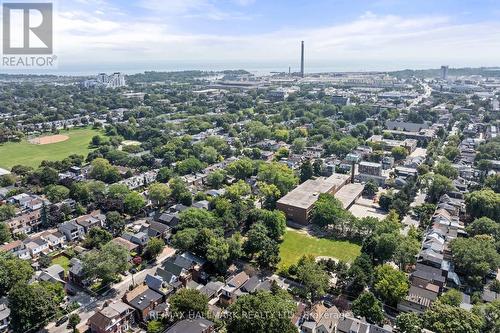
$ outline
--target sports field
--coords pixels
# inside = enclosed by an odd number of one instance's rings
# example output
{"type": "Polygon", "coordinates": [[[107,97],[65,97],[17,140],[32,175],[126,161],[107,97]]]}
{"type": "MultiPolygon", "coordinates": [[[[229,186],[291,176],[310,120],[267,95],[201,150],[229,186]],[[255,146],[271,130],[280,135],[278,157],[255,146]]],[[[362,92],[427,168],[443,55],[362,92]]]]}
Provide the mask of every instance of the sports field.
{"type": "Polygon", "coordinates": [[[323,256],[335,258],[343,261],[352,262],[356,257],[360,255],[360,246],[346,241],[339,241],[321,238],[312,237],[304,232],[288,229],[280,248],[280,254],[281,260],[278,266],[279,269],[284,268],[296,263],[304,255],[323,256]]]}
{"type": "Polygon", "coordinates": [[[36,168],[44,160],[61,160],[70,155],[75,154],[87,155],[89,151],[89,144],[93,136],[99,133],[99,131],[88,128],[82,129],[75,129],[67,131],[61,131],[60,135],[68,136],[68,140],[52,140],[61,142],[48,143],[50,136],[43,135],[44,144],[29,143],[26,139],[19,143],[10,143],[0,144],[0,167],[10,170],[12,166],[20,164],[36,168]]]}

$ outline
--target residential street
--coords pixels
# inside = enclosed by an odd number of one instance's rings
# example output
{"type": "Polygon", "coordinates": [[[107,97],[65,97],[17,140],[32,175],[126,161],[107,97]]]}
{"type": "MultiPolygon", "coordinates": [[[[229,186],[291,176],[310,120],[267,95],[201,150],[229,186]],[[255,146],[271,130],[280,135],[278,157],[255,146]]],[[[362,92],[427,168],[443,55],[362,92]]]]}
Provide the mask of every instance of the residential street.
{"type": "MultiPolygon", "coordinates": [[[[135,274],[131,274],[127,276],[120,282],[114,285],[110,292],[96,301],[92,300],[88,305],[87,303],[72,313],[78,313],[81,319],[80,325],[77,327],[81,333],[82,332],[86,331],[87,327],[86,325],[87,321],[97,310],[101,309],[106,301],[116,299],[116,300],[121,299],[128,290],[133,281],[138,284],[143,282],[147,274],[154,274],[159,264],[175,254],[175,250],[167,246],[157,260],[157,264],[135,274]]],[[[70,331],[70,329],[66,328],[67,322],[60,326],[56,327],[54,322],[52,322],[45,328],[51,333],[65,333],[70,331]]]]}

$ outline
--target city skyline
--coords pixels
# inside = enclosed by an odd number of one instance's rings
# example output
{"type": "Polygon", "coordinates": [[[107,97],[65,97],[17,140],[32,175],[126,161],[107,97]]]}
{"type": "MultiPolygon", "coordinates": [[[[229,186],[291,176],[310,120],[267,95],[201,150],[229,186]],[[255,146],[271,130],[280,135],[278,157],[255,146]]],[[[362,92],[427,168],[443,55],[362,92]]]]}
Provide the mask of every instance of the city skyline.
{"type": "Polygon", "coordinates": [[[389,0],[373,1],[316,1],[312,3],[304,1],[275,1],[271,4],[257,0],[232,0],[222,1],[200,0],[138,1],[128,2],[112,0],[80,0],[70,3],[57,1],[55,17],[55,50],[59,58],[59,72],[89,72],[93,69],[134,71],[149,70],[211,69],[287,70],[290,65],[293,71],[300,71],[300,40],[306,41],[306,72],[317,72],[323,69],[343,71],[439,68],[444,63],[453,67],[498,66],[497,56],[500,52],[500,13],[493,0],[482,0],[472,4],[467,1],[442,1],[438,4],[430,1],[409,1],[389,0]]]}

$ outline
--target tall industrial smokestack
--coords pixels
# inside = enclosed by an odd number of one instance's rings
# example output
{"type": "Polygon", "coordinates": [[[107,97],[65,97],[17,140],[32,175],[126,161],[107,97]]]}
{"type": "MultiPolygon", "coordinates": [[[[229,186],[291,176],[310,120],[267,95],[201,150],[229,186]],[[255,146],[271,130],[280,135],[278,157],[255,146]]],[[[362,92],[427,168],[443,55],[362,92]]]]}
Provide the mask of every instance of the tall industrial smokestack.
{"type": "Polygon", "coordinates": [[[304,75],[304,41],[301,41],[301,70],[300,74],[301,72],[301,76],[303,79],[304,75]]]}

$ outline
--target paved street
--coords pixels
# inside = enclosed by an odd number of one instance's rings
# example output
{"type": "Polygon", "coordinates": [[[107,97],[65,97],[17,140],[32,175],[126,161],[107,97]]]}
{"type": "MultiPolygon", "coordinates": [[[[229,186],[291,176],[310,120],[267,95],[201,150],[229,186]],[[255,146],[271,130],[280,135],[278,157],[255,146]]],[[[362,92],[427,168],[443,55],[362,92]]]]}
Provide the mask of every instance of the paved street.
{"type": "MultiPolygon", "coordinates": [[[[98,310],[101,309],[106,301],[116,299],[121,299],[128,290],[133,281],[138,284],[143,282],[147,274],[154,274],[158,265],[166,259],[174,255],[176,251],[169,247],[165,247],[164,252],[157,258],[157,264],[135,274],[126,276],[122,281],[114,285],[111,291],[96,301],[91,302],[90,304],[86,304],[73,312],[74,313],[78,313],[81,319],[81,324],[77,327],[80,332],[84,332],[87,328],[86,324],[88,319],[98,310]]],[[[67,322],[58,327],[52,322],[45,328],[51,333],[65,333],[71,330],[66,328],[67,322]]]]}

